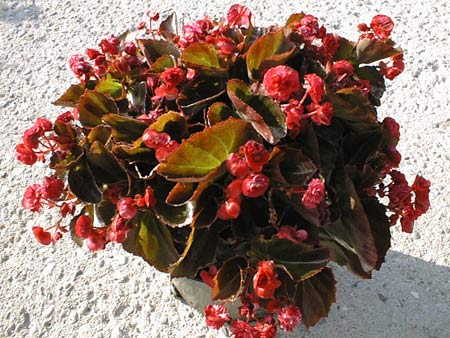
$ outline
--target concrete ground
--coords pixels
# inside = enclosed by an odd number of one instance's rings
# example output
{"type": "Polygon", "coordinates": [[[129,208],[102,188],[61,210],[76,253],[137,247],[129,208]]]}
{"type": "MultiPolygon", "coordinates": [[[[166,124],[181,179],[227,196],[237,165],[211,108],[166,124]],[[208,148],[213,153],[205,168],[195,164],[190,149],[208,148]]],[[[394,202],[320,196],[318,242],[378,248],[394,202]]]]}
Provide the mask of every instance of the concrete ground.
{"type": "MultiPolygon", "coordinates": [[[[223,16],[231,3],[224,1],[186,0],[182,1],[116,0],[112,1],[80,0],[2,0],[0,4],[0,136],[0,197],[0,338],[23,337],[215,337],[226,335],[207,328],[202,316],[174,297],[168,277],[149,266],[143,261],[124,252],[117,246],[98,253],[90,253],[79,249],[67,238],[53,247],[39,246],[32,237],[31,226],[51,224],[51,215],[37,216],[21,209],[20,202],[26,186],[40,180],[46,166],[25,167],[14,159],[14,148],[24,130],[39,116],[55,117],[64,110],[50,104],[75,80],[69,70],[67,60],[72,54],[83,52],[86,47],[95,47],[103,36],[124,31],[142,18],[148,9],[168,13],[174,11],[188,19],[200,18],[205,12],[214,17],[223,16]]],[[[450,58],[450,4],[445,0],[427,2],[407,0],[265,1],[241,1],[251,7],[257,25],[281,23],[292,13],[301,11],[318,16],[328,29],[351,39],[357,39],[356,25],[361,22],[368,23],[375,14],[381,13],[392,16],[396,25],[392,38],[405,50],[406,71],[389,85],[379,112],[381,117],[392,116],[402,125],[400,149],[404,157],[401,168],[410,180],[419,173],[432,181],[431,210],[417,222],[412,236],[393,229],[393,246],[382,269],[369,281],[360,281],[341,268],[335,268],[338,282],[337,300],[328,317],[308,332],[301,328],[286,337],[343,338],[450,337],[450,58]]]]}

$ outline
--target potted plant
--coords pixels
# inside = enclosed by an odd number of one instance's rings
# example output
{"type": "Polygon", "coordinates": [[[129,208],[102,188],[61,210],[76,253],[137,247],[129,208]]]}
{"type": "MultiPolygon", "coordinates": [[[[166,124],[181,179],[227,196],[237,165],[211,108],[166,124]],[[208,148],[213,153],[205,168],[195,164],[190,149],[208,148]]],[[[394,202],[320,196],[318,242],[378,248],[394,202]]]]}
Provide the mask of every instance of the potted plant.
{"type": "Polygon", "coordinates": [[[30,166],[38,161],[47,162],[53,174],[26,188],[22,202],[24,208],[40,213],[44,207],[59,208],[61,219],[47,229],[36,225],[32,230],[38,242],[45,245],[54,244],[68,231],[76,243],[94,251],[104,249],[109,242],[122,243],[124,249],[141,257],[157,269],[175,278],[182,277],[201,281],[212,290],[212,300],[220,302],[206,306],[204,310],[208,326],[219,328],[228,322],[235,337],[275,337],[278,328],[291,332],[301,321],[309,328],[326,315],[335,299],[335,281],[328,263],[332,261],[345,266],[361,278],[370,278],[373,271],[380,269],[390,245],[390,227],[399,222],[403,231],[411,232],[415,220],[429,208],[429,181],[418,175],[411,186],[397,168],[402,157],[396,148],[399,138],[399,126],[391,116],[380,121],[376,109],[385,90],[385,78],[392,80],[404,70],[403,54],[390,38],[394,22],[384,14],[375,16],[370,25],[360,24],[361,37],[354,42],[328,32],[315,17],[304,13],[292,14],[283,26],[258,27],[252,26],[250,9],[240,5],[232,5],[225,19],[215,20],[206,17],[183,26],[179,34],[172,26],[173,16],[160,20],[158,13],[147,13],[148,21],[138,23],[139,37],[131,39],[129,34],[104,38],[97,49],[86,49],[86,55],[73,55],[68,64],[80,82],[71,86],[54,104],[71,108],[52,121],[39,117],[15,148],[18,160],[30,166]],[[226,304],[237,300],[241,301],[232,320],[226,304]]]}

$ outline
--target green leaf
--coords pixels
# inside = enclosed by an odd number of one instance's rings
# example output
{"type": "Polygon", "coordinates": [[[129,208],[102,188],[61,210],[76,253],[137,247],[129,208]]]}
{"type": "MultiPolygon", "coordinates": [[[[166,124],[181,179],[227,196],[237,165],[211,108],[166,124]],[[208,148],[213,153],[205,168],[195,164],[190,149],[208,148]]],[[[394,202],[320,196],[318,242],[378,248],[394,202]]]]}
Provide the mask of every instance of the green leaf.
{"type": "Polygon", "coordinates": [[[79,99],[84,92],[86,88],[86,84],[85,83],[81,83],[76,85],[71,85],[61,97],[54,102],[52,103],[55,105],[59,106],[72,107],[76,107],[76,105],[79,99]]]}
{"type": "Polygon", "coordinates": [[[207,229],[197,229],[193,228],[190,235],[185,249],[177,263],[174,264],[171,268],[170,274],[172,278],[183,277],[192,278],[196,277],[198,270],[208,265],[212,262],[215,255],[216,244],[218,239],[217,234],[207,229]]]}
{"type": "Polygon", "coordinates": [[[369,39],[365,38],[359,40],[356,45],[355,54],[355,58],[358,63],[370,64],[375,61],[381,60],[389,57],[399,55],[404,52],[400,49],[394,48],[393,46],[385,42],[383,42],[373,39],[369,39]]]}
{"type": "Polygon", "coordinates": [[[142,257],[150,264],[160,271],[167,272],[169,271],[169,267],[178,260],[179,256],[174,246],[172,237],[167,227],[162,223],[150,212],[140,214],[137,218],[138,232],[135,241],[136,249],[136,253],[142,257]]]}
{"type": "Polygon", "coordinates": [[[149,129],[155,130],[159,132],[164,132],[170,135],[172,139],[176,139],[174,140],[180,141],[185,134],[188,128],[186,118],[178,112],[172,111],[167,112],[167,113],[160,115],[156,121],[150,125],[149,129]]]}
{"type": "Polygon", "coordinates": [[[274,102],[271,98],[265,96],[253,94],[249,86],[243,81],[236,79],[228,80],[227,91],[228,95],[236,109],[239,116],[243,119],[249,121],[257,132],[268,142],[272,144],[275,144],[279,142],[281,138],[285,137],[287,132],[287,127],[284,114],[279,105],[274,102]]]}
{"type": "Polygon", "coordinates": [[[246,269],[247,263],[245,259],[241,257],[235,257],[226,261],[218,271],[214,279],[215,285],[213,289],[213,295],[212,299],[215,300],[229,301],[233,302],[239,297],[243,289],[246,279],[247,273],[246,269]]]}
{"type": "Polygon", "coordinates": [[[93,174],[89,167],[85,156],[81,156],[78,160],[74,167],[69,170],[68,177],[68,181],[70,189],[74,195],[84,202],[89,203],[97,203],[101,200],[102,194],[97,185],[93,174]]]}
{"type": "Polygon", "coordinates": [[[131,143],[141,137],[143,133],[148,126],[147,124],[138,120],[118,115],[119,114],[108,114],[103,116],[102,115],[102,120],[111,127],[114,139],[119,142],[127,142],[131,143]]]}
{"type": "Polygon", "coordinates": [[[110,73],[107,73],[105,77],[101,80],[100,81],[95,88],[96,91],[100,93],[108,95],[114,99],[116,100],[120,100],[124,98],[126,93],[124,88],[120,81],[112,76],[110,73]]]}
{"type": "Polygon", "coordinates": [[[284,269],[291,277],[295,281],[300,281],[308,278],[320,272],[326,266],[329,261],[329,250],[325,248],[315,248],[309,245],[302,243],[297,243],[288,239],[284,239],[273,236],[270,240],[259,239],[251,244],[251,248],[250,255],[261,260],[273,260],[278,267],[284,269]]]}
{"type": "Polygon", "coordinates": [[[224,94],[226,89],[226,83],[224,79],[219,77],[206,77],[201,75],[196,77],[185,86],[179,94],[177,99],[177,103],[187,115],[193,115],[202,109],[208,102],[217,98],[224,94]]]}
{"type": "Polygon", "coordinates": [[[102,94],[92,90],[86,90],[84,94],[80,98],[77,105],[79,115],[79,119],[83,126],[94,127],[102,123],[102,116],[106,114],[114,113],[118,113],[118,108],[114,101],[110,98],[102,94]]]}
{"type": "Polygon", "coordinates": [[[219,123],[196,134],[183,142],[180,147],[169,156],[166,161],[158,166],[158,173],[170,180],[189,182],[198,182],[204,180],[208,174],[221,165],[227,158],[229,154],[235,151],[250,138],[249,124],[242,120],[231,118],[223,122],[219,123]]]}
{"type": "Polygon", "coordinates": [[[154,62],[160,57],[164,55],[171,55],[176,58],[176,59],[180,57],[180,53],[178,48],[176,44],[172,42],[163,40],[147,39],[137,39],[138,46],[144,55],[146,59],[149,66],[154,62]]]}
{"type": "Polygon", "coordinates": [[[105,183],[110,184],[126,181],[128,177],[125,170],[111,152],[105,148],[105,146],[99,141],[94,141],[91,146],[86,156],[89,166],[92,171],[97,182],[101,184],[105,183]]]}
{"type": "Polygon", "coordinates": [[[332,304],[336,302],[336,289],[335,285],[336,283],[331,268],[324,268],[320,273],[299,283],[296,288],[294,299],[295,304],[300,307],[305,325],[308,328],[315,325],[320,319],[327,316],[332,304]]]}
{"type": "Polygon", "coordinates": [[[251,46],[246,54],[246,58],[248,73],[249,77],[255,80],[260,80],[265,70],[274,66],[285,64],[288,59],[293,56],[296,51],[296,46],[286,37],[283,29],[272,33],[268,33],[257,39],[251,46]]]}
{"type": "Polygon", "coordinates": [[[277,148],[280,150],[270,162],[272,163],[271,168],[272,173],[271,178],[274,181],[290,187],[295,186],[304,186],[315,173],[317,170],[316,166],[309,157],[305,156],[301,150],[294,148],[277,148]]]}
{"type": "Polygon", "coordinates": [[[162,55],[151,65],[150,70],[152,72],[157,73],[161,73],[167,68],[171,68],[176,66],[176,63],[172,55],[162,55]]]}
{"type": "Polygon", "coordinates": [[[334,240],[346,249],[351,251],[356,254],[360,262],[363,271],[368,272],[372,271],[377,264],[378,256],[374,240],[368,219],[352,181],[345,172],[343,168],[339,166],[335,171],[334,183],[335,197],[336,203],[335,207],[340,211],[341,215],[340,221],[321,226],[328,234],[334,240]]]}
{"type": "Polygon", "coordinates": [[[211,126],[219,122],[224,121],[229,118],[233,116],[233,112],[231,108],[229,106],[222,102],[214,102],[209,108],[207,114],[207,119],[209,126],[211,126]]]}
{"type": "Polygon", "coordinates": [[[181,57],[181,60],[184,64],[187,67],[195,69],[203,73],[214,75],[225,74],[226,70],[222,66],[220,62],[219,55],[214,45],[209,43],[203,42],[199,42],[192,44],[183,50],[181,57]]]}

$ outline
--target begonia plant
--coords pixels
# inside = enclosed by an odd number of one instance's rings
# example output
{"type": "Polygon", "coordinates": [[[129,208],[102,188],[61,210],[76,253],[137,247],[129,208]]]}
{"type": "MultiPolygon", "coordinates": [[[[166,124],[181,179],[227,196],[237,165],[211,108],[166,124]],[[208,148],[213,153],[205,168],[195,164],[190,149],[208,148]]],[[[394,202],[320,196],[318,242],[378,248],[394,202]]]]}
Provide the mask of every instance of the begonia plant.
{"type": "Polygon", "coordinates": [[[282,26],[254,27],[250,10],[242,5],[232,5],[225,19],[215,20],[206,17],[183,26],[180,33],[172,27],[173,15],[161,20],[158,13],[147,12],[148,19],[137,24],[138,36],[131,40],[128,34],[106,37],[98,46],[70,58],[69,65],[78,80],[54,104],[71,108],[52,121],[42,117],[26,130],[16,152],[19,161],[31,165],[38,161],[47,163],[53,174],[26,189],[22,203],[24,208],[39,213],[44,208],[59,208],[61,218],[51,227],[34,226],[32,230],[37,241],[44,245],[55,244],[68,231],[76,243],[92,251],[101,250],[110,242],[121,243],[124,248],[174,278],[183,277],[201,280],[212,288],[212,300],[220,301],[205,307],[206,324],[217,329],[228,323],[234,337],[275,337],[277,330],[291,331],[302,322],[308,329],[327,315],[335,298],[335,282],[329,261],[345,266],[361,278],[370,278],[374,270],[380,269],[390,245],[390,228],[399,222],[402,230],[411,233],[415,220],[429,208],[429,181],[418,175],[411,186],[398,168],[401,156],[396,147],[400,137],[399,126],[391,116],[379,120],[377,109],[385,89],[385,78],[392,80],[404,70],[403,53],[390,38],[394,24],[388,16],[377,14],[369,25],[359,24],[360,38],[354,42],[328,32],[314,16],[302,13],[292,14],[282,26]],[[240,299],[239,318],[231,318],[225,304],[240,299]]]}

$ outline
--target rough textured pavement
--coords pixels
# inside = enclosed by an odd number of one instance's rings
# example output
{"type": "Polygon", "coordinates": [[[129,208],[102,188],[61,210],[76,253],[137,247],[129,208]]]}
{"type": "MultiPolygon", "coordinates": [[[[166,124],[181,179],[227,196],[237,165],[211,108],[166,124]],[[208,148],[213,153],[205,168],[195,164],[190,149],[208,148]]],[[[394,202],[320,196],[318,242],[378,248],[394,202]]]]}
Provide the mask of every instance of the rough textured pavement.
{"type": "MultiPolygon", "coordinates": [[[[14,146],[19,140],[22,132],[39,116],[56,117],[62,110],[50,104],[75,80],[68,68],[67,60],[72,54],[82,52],[87,47],[95,47],[101,38],[111,33],[120,33],[142,18],[148,9],[158,10],[165,14],[174,10],[190,19],[200,18],[205,12],[214,17],[224,15],[230,3],[226,1],[197,1],[79,0],[64,1],[52,0],[2,0],[0,4],[0,178],[0,337],[216,337],[225,334],[207,329],[202,316],[174,297],[168,276],[156,271],[141,260],[111,246],[103,252],[91,253],[79,249],[67,238],[53,248],[38,245],[32,237],[31,226],[52,224],[51,215],[37,216],[21,209],[20,200],[27,185],[40,181],[44,174],[44,166],[25,167],[14,160],[14,146]]],[[[410,180],[419,173],[432,181],[431,210],[416,223],[414,234],[406,235],[393,228],[393,246],[381,271],[368,281],[357,280],[344,269],[337,268],[338,289],[337,300],[328,318],[308,332],[302,327],[290,337],[371,337],[440,337],[450,337],[450,77],[450,22],[450,4],[445,0],[428,2],[401,0],[242,1],[252,9],[257,25],[281,23],[293,12],[303,11],[318,16],[328,29],[351,39],[357,39],[356,24],[370,21],[373,15],[380,13],[390,15],[396,23],[393,37],[405,51],[406,71],[390,84],[379,112],[382,117],[391,115],[402,125],[400,149],[404,156],[401,168],[410,180]]]]}

